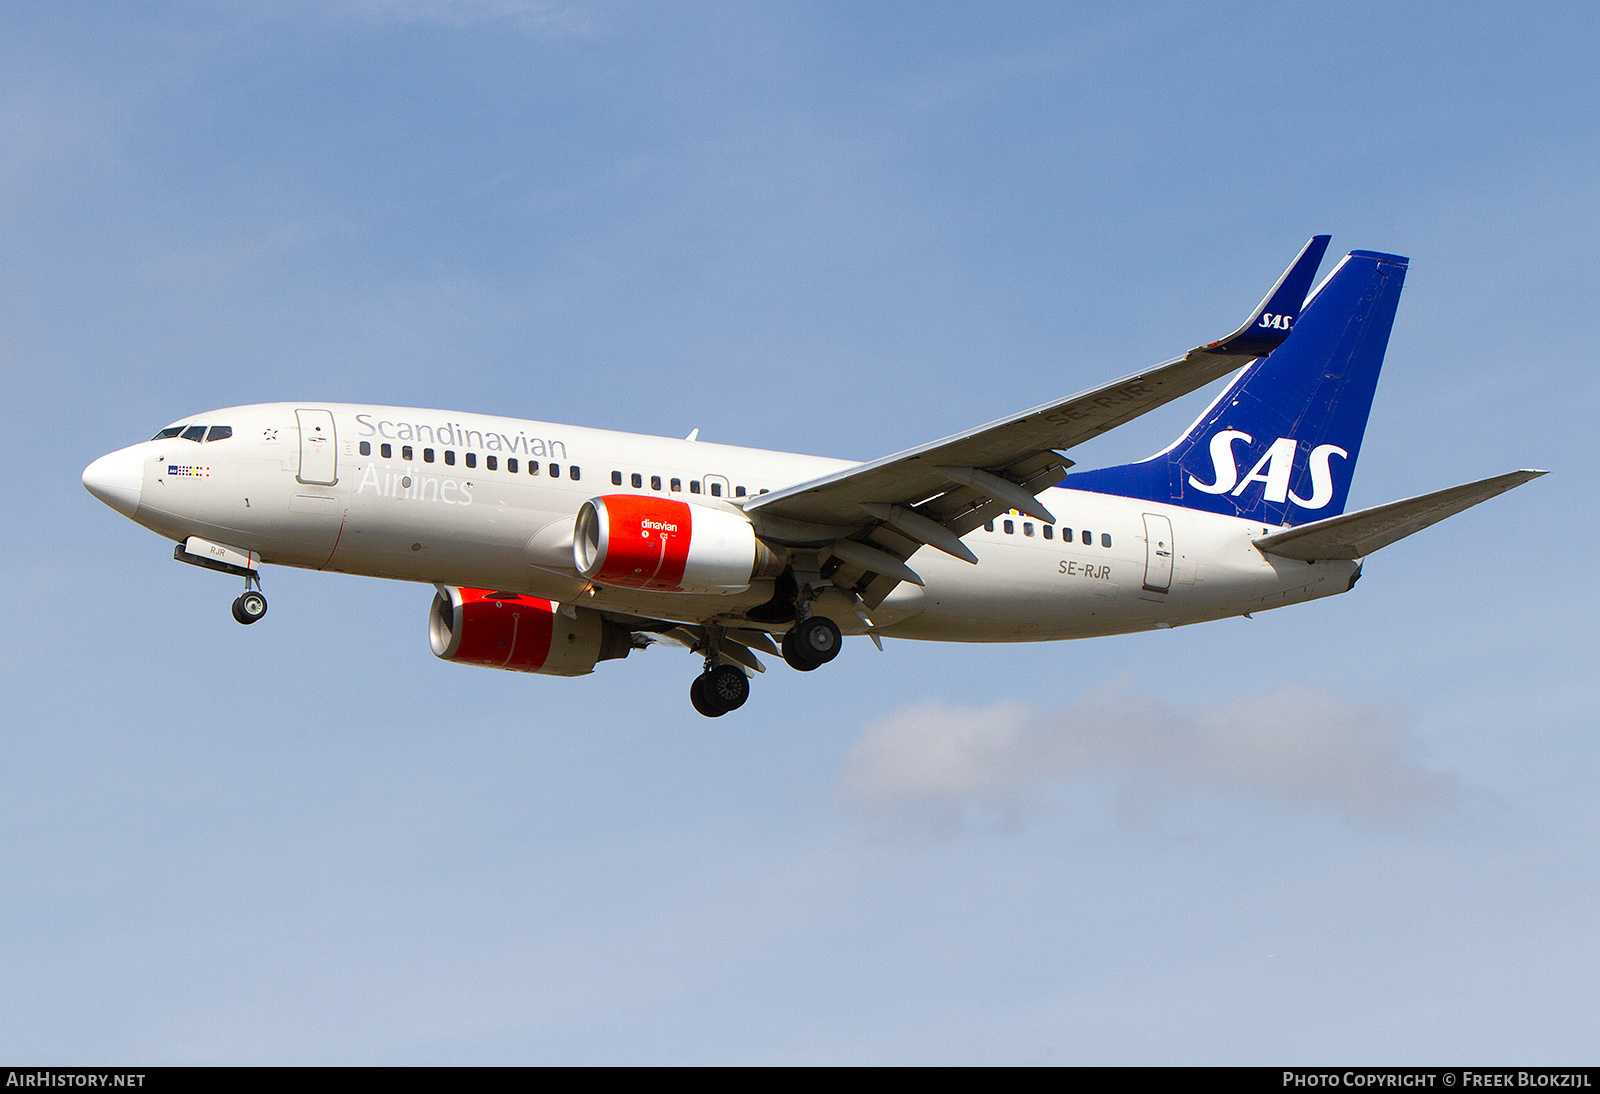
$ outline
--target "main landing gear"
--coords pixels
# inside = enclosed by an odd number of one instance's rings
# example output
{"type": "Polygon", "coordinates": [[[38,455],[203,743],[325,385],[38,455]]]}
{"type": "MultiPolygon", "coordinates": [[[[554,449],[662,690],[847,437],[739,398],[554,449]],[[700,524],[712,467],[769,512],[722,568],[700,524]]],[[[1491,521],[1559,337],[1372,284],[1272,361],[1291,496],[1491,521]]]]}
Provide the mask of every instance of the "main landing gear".
{"type": "Polygon", "coordinates": [[[808,615],[793,626],[784,636],[781,644],[782,656],[789,666],[800,671],[811,671],[832,660],[837,656],[842,645],[842,636],[839,626],[825,616],[808,615]]]}
{"type": "Polygon", "coordinates": [[[718,717],[737,709],[748,699],[750,691],[749,680],[741,669],[730,663],[709,668],[694,680],[690,689],[690,700],[696,711],[707,717],[718,717]]]}
{"type": "Polygon", "coordinates": [[[809,613],[809,605],[801,605],[798,621],[783,635],[780,651],[765,633],[735,630],[730,633],[721,626],[707,625],[693,649],[705,655],[705,670],[691,684],[690,697],[694,710],[707,717],[719,717],[743,706],[750,694],[750,673],[764,671],[752,649],[781,654],[787,664],[800,671],[811,671],[834,659],[842,647],[842,632],[833,619],[809,613]]]}
{"type": "Polygon", "coordinates": [[[238,623],[245,625],[253,624],[265,616],[268,607],[266,599],[259,589],[259,578],[253,575],[246,578],[246,591],[232,602],[232,615],[238,623]]]}

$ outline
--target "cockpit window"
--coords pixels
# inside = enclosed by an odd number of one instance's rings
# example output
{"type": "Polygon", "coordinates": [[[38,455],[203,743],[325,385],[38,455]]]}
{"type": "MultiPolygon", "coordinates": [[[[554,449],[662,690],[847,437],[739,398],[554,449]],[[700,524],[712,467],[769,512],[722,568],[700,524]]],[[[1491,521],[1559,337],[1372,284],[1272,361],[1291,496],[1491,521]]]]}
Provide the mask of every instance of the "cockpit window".
{"type": "Polygon", "coordinates": [[[229,426],[212,426],[209,431],[206,438],[207,443],[228,439],[232,436],[232,428],[229,426]]]}
{"type": "Polygon", "coordinates": [[[203,442],[207,427],[200,425],[195,425],[187,428],[182,431],[181,436],[184,439],[196,442],[203,442]]]}
{"type": "Polygon", "coordinates": [[[158,432],[151,440],[157,440],[170,439],[178,436],[183,432],[184,427],[180,425],[165,428],[158,432]]]}

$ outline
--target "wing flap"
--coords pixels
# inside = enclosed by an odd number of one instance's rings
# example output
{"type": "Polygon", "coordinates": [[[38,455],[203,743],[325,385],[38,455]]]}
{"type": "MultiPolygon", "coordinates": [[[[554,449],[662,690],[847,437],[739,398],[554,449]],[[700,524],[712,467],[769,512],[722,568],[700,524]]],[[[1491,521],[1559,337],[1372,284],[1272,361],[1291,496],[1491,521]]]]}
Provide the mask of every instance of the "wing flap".
{"type": "Polygon", "coordinates": [[[1258,549],[1278,556],[1306,561],[1358,559],[1442,520],[1547,473],[1539,469],[1518,471],[1303,525],[1253,540],[1258,549]]]}

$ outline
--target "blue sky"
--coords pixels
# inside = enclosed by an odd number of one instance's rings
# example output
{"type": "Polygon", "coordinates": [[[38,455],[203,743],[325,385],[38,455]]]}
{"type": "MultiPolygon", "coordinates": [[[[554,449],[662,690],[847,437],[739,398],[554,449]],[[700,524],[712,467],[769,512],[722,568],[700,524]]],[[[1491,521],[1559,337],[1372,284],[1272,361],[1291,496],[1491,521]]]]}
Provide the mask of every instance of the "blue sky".
{"type": "MultiPolygon", "coordinates": [[[[1596,587],[1588,443],[1596,407],[1597,20],[1589,5],[899,5],[540,4],[503,0],[357,0],[324,4],[8,5],[0,16],[0,376],[12,423],[4,500],[0,804],[0,1056],[42,1062],[1570,1062],[1590,1058],[1600,1012],[1596,587]],[[505,414],[867,459],[1156,363],[1232,328],[1310,234],[1327,231],[1335,247],[1399,251],[1413,261],[1350,502],[1361,507],[1528,465],[1552,475],[1375,555],[1351,596],[1177,631],[1045,646],[858,645],[814,675],[772,667],[741,714],[707,723],[686,702],[693,658],[653,649],[579,680],[526,678],[438,663],[424,640],[428,588],[270,570],[271,617],[247,630],[227,616],[232,582],[170,561],[170,548],[86,495],[81,467],[183,415],[275,399],[378,401],[505,414]]],[[[1201,394],[1072,453],[1084,467],[1146,456],[1188,424],[1201,394]]]]}

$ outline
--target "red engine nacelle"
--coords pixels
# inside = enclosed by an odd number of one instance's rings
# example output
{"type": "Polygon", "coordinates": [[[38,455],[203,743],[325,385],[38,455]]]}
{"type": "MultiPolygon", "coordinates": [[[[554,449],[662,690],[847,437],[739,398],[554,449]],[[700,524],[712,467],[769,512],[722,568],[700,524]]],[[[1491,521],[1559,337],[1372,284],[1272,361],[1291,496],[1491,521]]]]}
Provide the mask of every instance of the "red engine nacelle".
{"type": "Polygon", "coordinates": [[[590,609],[576,608],[574,618],[562,613],[552,601],[511,593],[447,586],[435,597],[430,614],[429,637],[433,654],[447,661],[517,671],[567,676],[589,674],[598,661],[625,657],[631,647],[631,633],[590,609]]]}
{"type": "Polygon", "coordinates": [[[754,578],[768,575],[781,561],[757,539],[749,521],[740,514],[700,504],[643,495],[607,495],[585,501],[576,518],[573,549],[576,569],[586,578],[601,584],[655,591],[730,595],[747,589],[754,578]]]}

